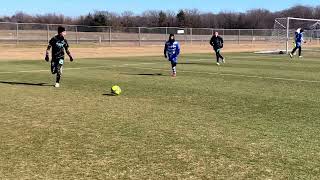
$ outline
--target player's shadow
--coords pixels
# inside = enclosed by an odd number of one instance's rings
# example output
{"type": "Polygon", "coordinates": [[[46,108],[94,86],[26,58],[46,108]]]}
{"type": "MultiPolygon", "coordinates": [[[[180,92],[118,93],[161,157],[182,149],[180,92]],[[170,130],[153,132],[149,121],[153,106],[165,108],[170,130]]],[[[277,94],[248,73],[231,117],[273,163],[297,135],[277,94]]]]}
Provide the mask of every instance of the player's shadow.
{"type": "Polygon", "coordinates": [[[128,73],[125,75],[130,75],[143,76],[163,76],[163,74],[161,73],[146,73],[132,74],[128,73]]]}
{"type": "Polygon", "coordinates": [[[32,83],[20,82],[16,82],[4,81],[0,81],[0,83],[5,84],[14,85],[18,85],[33,86],[51,86],[53,85],[49,85],[45,83],[32,83]]]}
{"type": "Polygon", "coordinates": [[[143,76],[161,76],[164,74],[160,73],[141,73],[136,75],[143,76]]]}
{"type": "Polygon", "coordinates": [[[216,65],[214,63],[206,62],[183,62],[181,63],[177,64],[179,65],[216,65]]]}

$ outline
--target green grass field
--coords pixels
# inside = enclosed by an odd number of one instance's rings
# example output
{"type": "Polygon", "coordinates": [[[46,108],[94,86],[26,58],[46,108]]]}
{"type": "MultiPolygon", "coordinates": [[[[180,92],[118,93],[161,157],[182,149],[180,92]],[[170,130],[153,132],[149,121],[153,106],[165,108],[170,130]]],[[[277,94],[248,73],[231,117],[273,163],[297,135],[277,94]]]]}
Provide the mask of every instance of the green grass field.
{"type": "Polygon", "coordinates": [[[219,67],[215,65],[212,54],[194,54],[181,57],[177,78],[171,78],[169,63],[161,57],[145,57],[98,59],[79,59],[72,63],[66,63],[60,89],[52,87],[54,79],[49,73],[49,64],[44,61],[0,61],[0,140],[0,179],[320,179],[320,62],[317,54],[306,54],[302,60],[296,59],[290,62],[287,56],[273,55],[256,55],[249,53],[227,53],[227,64],[219,67]],[[119,96],[110,96],[110,87],[116,84],[122,87],[123,93],[119,96]]]}

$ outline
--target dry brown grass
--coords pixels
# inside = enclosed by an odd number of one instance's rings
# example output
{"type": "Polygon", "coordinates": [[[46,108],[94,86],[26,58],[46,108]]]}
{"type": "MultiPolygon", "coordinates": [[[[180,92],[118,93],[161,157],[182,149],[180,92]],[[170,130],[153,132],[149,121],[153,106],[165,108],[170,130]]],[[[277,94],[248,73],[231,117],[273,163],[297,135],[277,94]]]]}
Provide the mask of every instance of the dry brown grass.
{"type": "MultiPolygon", "coordinates": [[[[163,46],[128,46],[128,45],[120,47],[108,46],[100,46],[90,44],[92,45],[71,45],[71,51],[75,58],[96,58],[119,57],[125,57],[148,56],[153,56],[162,55],[163,51],[163,46]]],[[[0,52],[0,60],[34,60],[43,59],[46,47],[43,43],[43,46],[34,46],[21,44],[17,46],[15,45],[1,45],[0,52]]],[[[265,43],[248,43],[244,44],[230,43],[226,43],[223,52],[251,52],[263,50],[270,50],[279,48],[279,44],[265,43]]],[[[209,45],[199,44],[195,45],[185,44],[181,44],[182,54],[205,53],[211,53],[212,49],[209,45]]],[[[308,44],[308,47],[317,47],[317,44],[308,44]]]]}

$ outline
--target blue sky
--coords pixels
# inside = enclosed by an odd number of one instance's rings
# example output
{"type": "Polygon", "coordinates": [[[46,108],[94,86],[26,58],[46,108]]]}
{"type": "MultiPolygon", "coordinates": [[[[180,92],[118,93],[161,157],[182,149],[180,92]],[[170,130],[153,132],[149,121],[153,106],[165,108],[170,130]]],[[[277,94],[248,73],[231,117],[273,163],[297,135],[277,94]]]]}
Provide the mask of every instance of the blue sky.
{"type": "Polygon", "coordinates": [[[320,4],[320,0],[246,0],[222,0],[218,1],[214,0],[8,0],[1,2],[0,16],[7,15],[11,15],[18,11],[22,11],[31,14],[42,14],[51,13],[62,14],[74,17],[98,10],[106,10],[116,12],[131,11],[138,14],[146,10],[171,10],[175,11],[186,8],[190,9],[195,8],[205,12],[212,12],[216,13],[222,11],[233,11],[242,12],[254,8],[264,8],[272,11],[276,11],[289,8],[290,7],[297,4],[314,6],[320,4]]]}

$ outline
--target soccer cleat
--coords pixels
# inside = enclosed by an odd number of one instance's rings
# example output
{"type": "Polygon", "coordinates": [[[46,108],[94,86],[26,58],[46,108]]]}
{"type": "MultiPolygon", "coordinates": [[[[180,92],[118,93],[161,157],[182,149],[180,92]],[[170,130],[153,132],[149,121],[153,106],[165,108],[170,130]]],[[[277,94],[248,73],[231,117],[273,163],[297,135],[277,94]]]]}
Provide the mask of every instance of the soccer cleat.
{"type": "Polygon", "coordinates": [[[57,82],[54,87],[59,88],[60,86],[59,82],[58,84],[57,82]]]}
{"type": "Polygon", "coordinates": [[[215,63],[218,65],[216,66],[220,66],[220,63],[219,62],[215,63]]]}
{"type": "Polygon", "coordinates": [[[222,63],[226,63],[226,61],[224,57],[222,60],[222,63]]]}
{"type": "Polygon", "coordinates": [[[173,72],[172,75],[172,77],[176,77],[176,72],[173,72]]]}
{"type": "Polygon", "coordinates": [[[299,56],[299,58],[303,58],[303,56],[299,56]]]}
{"type": "Polygon", "coordinates": [[[289,54],[291,59],[292,57],[293,59],[293,54],[292,53],[289,54]]]}

